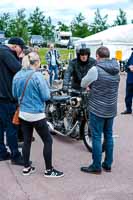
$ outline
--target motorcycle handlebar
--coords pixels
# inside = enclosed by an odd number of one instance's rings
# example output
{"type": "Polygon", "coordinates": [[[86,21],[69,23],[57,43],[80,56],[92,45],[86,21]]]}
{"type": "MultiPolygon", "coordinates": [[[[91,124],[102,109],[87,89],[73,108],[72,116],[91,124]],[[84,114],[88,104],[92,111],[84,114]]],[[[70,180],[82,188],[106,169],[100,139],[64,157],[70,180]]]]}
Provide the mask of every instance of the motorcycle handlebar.
{"type": "Polygon", "coordinates": [[[88,93],[85,89],[81,89],[77,90],[72,88],[68,88],[67,93],[72,94],[70,93],[74,93],[78,95],[88,94],[88,93]]]}

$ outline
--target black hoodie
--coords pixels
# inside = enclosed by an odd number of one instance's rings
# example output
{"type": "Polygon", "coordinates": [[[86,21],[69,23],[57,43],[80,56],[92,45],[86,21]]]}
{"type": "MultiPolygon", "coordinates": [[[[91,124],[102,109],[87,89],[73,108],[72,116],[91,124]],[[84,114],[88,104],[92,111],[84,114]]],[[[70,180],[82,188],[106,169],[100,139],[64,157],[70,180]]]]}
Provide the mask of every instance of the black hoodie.
{"type": "Polygon", "coordinates": [[[21,64],[17,58],[14,51],[12,51],[9,47],[4,45],[0,45],[0,103],[7,103],[14,102],[14,99],[12,95],[12,83],[13,77],[21,68],[21,64]]]}

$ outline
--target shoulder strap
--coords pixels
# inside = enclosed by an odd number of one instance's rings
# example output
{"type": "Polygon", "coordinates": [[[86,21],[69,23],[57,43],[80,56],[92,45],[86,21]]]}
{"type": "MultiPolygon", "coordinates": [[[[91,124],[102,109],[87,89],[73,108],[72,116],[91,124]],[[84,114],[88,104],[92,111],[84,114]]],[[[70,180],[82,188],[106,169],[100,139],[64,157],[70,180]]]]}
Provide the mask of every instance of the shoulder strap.
{"type": "Polygon", "coordinates": [[[24,89],[21,96],[19,105],[20,105],[23,99],[26,88],[28,83],[32,76],[35,72],[36,71],[32,72],[26,81],[24,88],[24,89]]]}

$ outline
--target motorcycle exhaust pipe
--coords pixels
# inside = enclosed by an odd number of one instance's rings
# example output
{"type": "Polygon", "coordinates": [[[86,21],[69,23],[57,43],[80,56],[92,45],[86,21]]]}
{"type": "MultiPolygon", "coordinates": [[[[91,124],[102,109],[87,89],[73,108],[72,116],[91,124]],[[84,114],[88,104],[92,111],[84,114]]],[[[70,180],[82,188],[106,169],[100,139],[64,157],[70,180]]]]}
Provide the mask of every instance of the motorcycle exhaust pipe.
{"type": "Polygon", "coordinates": [[[78,124],[79,122],[77,120],[76,122],[72,129],[66,134],[64,135],[69,136],[71,133],[72,135],[72,133],[78,124]]]}
{"type": "Polygon", "coordinates": [[[61,132],[53,128],[55,127],[51,124],[53,123],[51,123],[48,121],[47,120],[47,124],[50,132],[52,132],[62,136],[68,136],[61,133],[61,132]]]}
{"type": "Polygon", "coordinates": [[[72,135],[72,133],[78,124],[80,122],[76,121],[76,122],[72,129],[68,132],[65,134],[63,134],[59,131],[53,128],[55,127],[51,124],[53,123],[50,123],[48,120],[47,122],[50,132],[52,132],[62,136],[69,136],[71,133],[72,135]]]}

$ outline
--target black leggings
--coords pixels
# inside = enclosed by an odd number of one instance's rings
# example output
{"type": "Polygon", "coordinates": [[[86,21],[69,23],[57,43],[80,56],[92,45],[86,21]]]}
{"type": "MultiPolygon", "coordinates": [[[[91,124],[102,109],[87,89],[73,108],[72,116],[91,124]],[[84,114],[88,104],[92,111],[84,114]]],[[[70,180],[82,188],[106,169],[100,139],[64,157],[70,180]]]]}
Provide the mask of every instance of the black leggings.
{"type": "Polygon", "coordinates": [[[52,167],[52,138],[49,132],[48,126],[46,122],[46,119],[43,119],[35,122],[31,122],[25,121],[21,119],[21,128],[23,133],[24,139],[24,143],[22,151],[23,153],[24,163],[24,167],[28,167],[30,166],[29,162],[30,154],[31,145],[33,132],[33,128],[35,128],[35,129],[39,135],[42,140],[44,144],[43,153],[44,158],[46,167],[46,169],[51,169],[52,167]]]}

